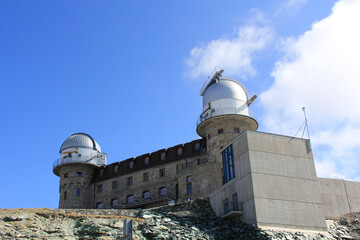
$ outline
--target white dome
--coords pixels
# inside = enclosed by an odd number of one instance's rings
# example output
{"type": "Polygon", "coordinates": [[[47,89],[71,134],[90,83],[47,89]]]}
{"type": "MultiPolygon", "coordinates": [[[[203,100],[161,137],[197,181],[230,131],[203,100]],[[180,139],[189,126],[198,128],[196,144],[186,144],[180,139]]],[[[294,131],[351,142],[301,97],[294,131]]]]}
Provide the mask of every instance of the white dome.
{"type": "Polygon", "coordinates": [[[60,149],[60,153],[61,153],[65,150],[71,148],[88,148],[93,149],[99,152],[101,152],[101,149],[97,142],[89,135],[85,133],[77,133],[70,136],[70,137],[65,140],[60,149]]]}
{"type": "Polygon", "coordinates": [[[249,99],[249,95],[247,91],[243,85],[234,79],[225,77],[221,77],[220,76],[219,81],[215,82],[209,86],[207,88],[204,94],[203,99],[203,106],[204,108],[207,104],[216,100],[223,99],[236,99],[241,101],[245,103],[249,99]]]}

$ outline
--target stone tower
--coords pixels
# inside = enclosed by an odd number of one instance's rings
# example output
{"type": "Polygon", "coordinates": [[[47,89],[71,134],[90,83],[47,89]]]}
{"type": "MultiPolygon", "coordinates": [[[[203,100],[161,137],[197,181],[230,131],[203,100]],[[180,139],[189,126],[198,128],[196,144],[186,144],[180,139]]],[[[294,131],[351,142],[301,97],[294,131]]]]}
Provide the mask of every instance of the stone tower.
{"type": "Polygon", "coordinates": [[[256,96],[255,94],[251,99],[247,90],[241,83],[234,79],[222,76],[223,70],[215,70],[204,84],[199,94],[203,97],[203,111],[197,123],[197,133],[202,137],[207,139],[207,148],[210,153],[223,147],[227,143],[234,139],[238,135],[245,130],[257,130],[258,124],[256,120],[249,116],[248,106],[255,100],[256,96]]]}
{"type": "Polygon", "coordinates": [[[54,162],[53,169],[54,174],[60,177],[60,186],[59,191],[60,193],[59,208],[93,208],[93,187],[91,186],[91,182],[95,168],[106,165],[107,154],[101,153],[101,149],[97,142],[89,135],[85,133],[75,133],[65,140],[60,149],[60,158],[54,162]]]}

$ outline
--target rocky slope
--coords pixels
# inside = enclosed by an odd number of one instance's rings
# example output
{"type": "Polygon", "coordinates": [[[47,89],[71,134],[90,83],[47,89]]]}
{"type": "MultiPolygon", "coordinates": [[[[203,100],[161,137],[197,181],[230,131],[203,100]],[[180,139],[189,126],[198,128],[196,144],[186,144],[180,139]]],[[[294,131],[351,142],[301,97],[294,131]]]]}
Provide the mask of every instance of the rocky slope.
{"type": "Polygon", "coordinates": [[[134,223],[134,239],[325,239],[360,239],[360,213],[354,213],[335,220],[328,220],[328,233],[316,234],[293,232],[264,230],[236,221],[226,220],[215,216],[207,200],[196,200],[190,202],[139,211],[133,210],[74,210],[52,209],[0,209],[0,239],[122,239],[123,233],[123,222],[124,218],[132,219],[134,223]]]}

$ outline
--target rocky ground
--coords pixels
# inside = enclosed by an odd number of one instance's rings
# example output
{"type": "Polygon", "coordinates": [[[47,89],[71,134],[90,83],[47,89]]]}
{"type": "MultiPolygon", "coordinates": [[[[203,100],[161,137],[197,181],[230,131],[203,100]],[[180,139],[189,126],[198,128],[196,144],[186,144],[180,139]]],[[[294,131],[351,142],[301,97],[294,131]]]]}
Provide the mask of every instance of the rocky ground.
{"type": "Polygon", "coordinates": [[[328,220],[328,233],[316,234],[268,230],[264,230],[236,221],[226,220],[215,216],[207,200],[196,200],[189,202],[139,211],[133,210],[71,210],[49,209],[0,209],[0,239],[119,239],[123,239],[123,222],[125,218],[133,220],[134,226],[133,234],[134,239],[257,239],[282,239],[286,240],[295,239],[360,239],[360,213],[353,213],[334,220],[328,220]]]}

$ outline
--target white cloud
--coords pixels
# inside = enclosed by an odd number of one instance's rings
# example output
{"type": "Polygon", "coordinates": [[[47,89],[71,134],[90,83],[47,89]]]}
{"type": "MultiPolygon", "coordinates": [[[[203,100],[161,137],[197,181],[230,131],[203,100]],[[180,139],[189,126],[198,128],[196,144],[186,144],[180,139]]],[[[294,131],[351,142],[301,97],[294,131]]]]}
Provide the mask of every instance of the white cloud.
{"type": "Polygon", "coordinates": [[[189,68],[188,75],[191,78],[197,78],[202,76],[206,76],[217,66],[219,66],[226,69],[227,74],[243,78],[247,78],[249,76],[253,76],[256,72],[252,64],[255,53],[264,49],[271,39],[273,34],[271,28],[267,27],[258,27],[255,22],[260,18],[256,16],[258,19],[243,27],[239,27],[232,35],[219,38],[203,45],[194,47],[191,51],[189,56],[185,61],[189,68]]]}
{"type": "Polygon", "coordinates": [[[331,177],[345,177],[359,180],[360,157],[360,109],[357,105],[360,101],[360,29],[358,25],[360,21],[360,0],[340,0],[333,8],[331,15],[313,25],[311,30],[296,39],[289,39],[284,46],[285,54],[284,58],[277,63],[272,75],[275,80],[274,84],[265,92],[261,94],[260,99],[265,111],[263,122],[267,130],[292,135],[302,123],[303,115],[301,107],[306,105],[312,138],[313,148],[317,163],[317,170],[320,176],[331,177]]]}

